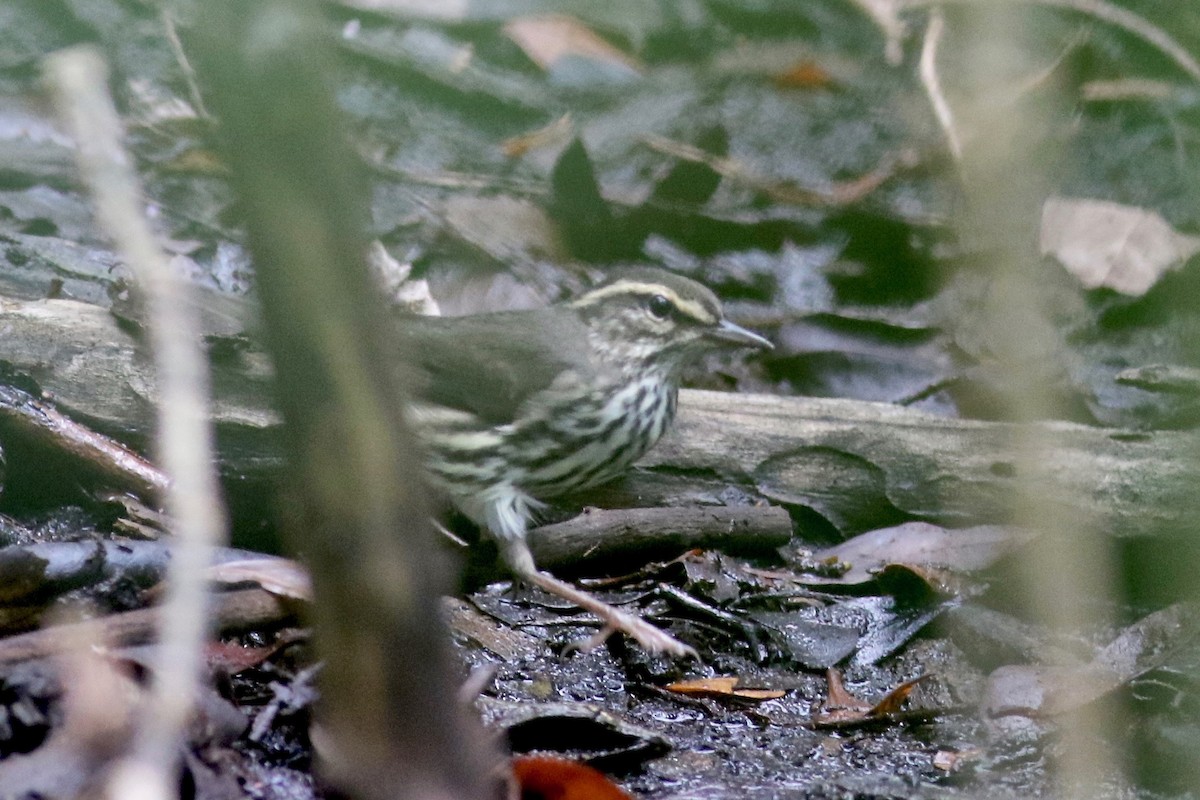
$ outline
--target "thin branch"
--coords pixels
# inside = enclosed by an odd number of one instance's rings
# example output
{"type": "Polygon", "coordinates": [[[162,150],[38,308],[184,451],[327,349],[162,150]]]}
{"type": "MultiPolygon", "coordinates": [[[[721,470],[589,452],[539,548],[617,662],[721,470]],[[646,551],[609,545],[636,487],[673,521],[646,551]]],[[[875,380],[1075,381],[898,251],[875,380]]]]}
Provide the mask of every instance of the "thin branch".
{"type": "Polygon", "coordinates": [[[905,23],[897,16],[901,6],[895,0],[853,0],[854,4],[860,7],[876,24],[885,36],[884,54],[889,64],[897,67],[903,60],[903,41],[908,32],[905,23]]]}
{"type": "MultiPolygon", "coordinates": [[[[81,640],[100,642],[106,647],[115,648],[145,644],[153,640],[156,629],[161,630],[163,623],[163,608],[152,607],[113,614],[75,623],[63,624],[0,638],[0,665],[17,664],[58,655],[81,640]]],[[[299,604],[260,588],[252,588],[214,594],[209,607],[215,630],[222,633],[235,633],[281,626],[295,621],[299,604]]]]}
{"type": "Polygon", "coordinates": [[[923,86],[929,98],[934,114],[946,137],[948,147],[955,161],[962,161],[962,142],[956,127],[953,114],[942,90],[936,64],[937,49],[944,30],[944,18],[940,10],[934,10],[930,15],[923,42],[919,65],[919,75],[923,86]]]}
{"type": "Polygon", "coordinates": [[[531,530],[529,544],[539,564],[549,567],[579,563],[591,559],[604,560],[636,553],[640,556],[655,552],[673,555],[697,547],[718,547],[728,552],[746,551],[767,552],[788,542],[792,534],[791,518],[785,510],[777,506],[741,506],[737,507],[669,508],[646,508],[611,510],[591,509],[571,519],[531,530]]]}
{"type": "Polygon", "coordinates": [[[209,564],[213,545],[224,538],[225,520],[219,502],[207,409],[208,377],[194,307],[186,302],[184,283],[174,272],[141,213],[141,193],[129,154],[121,147],[121,123],[106,86],[108,67],[96,50],[81,46],[48,57],[45,70],[55,93],[59,113],[74,138],[79,169],[94,198],[97,221],[115,241],[123,257],[144,288],[148,302],[148,322],[160,390],[157,441],[161,463],[172,482],[164,499],[175,524],[177,545],[172,559],[164,608],[151,713],[143,720],[130,757],[113,772],[109,795],[124,798],[160,798],[176,796],[179,751],[197,693],[202,643],[206,632],[204,568],[209,564]]]}
{"type": "MultiPolygon", "coordinates": [[[[1163,30],[1139,15],[1104,0],[1008,0],[1008,2],[1023,2],[1076,11],[1087,14],[1107,23],[1123,29],[1158,49],[1191,77],[1200,83],[1200,65],[1188,51],[1163,30]]],[[[965,3],[978,3],[982,0],[896,0],[898,11],[914,8],[942,5],[950,2],[965,3]]]]}
{"type": "Polygon", "coordinates": [[[195,71],[186,55],[178,35],[173,18],[168,8],[162,7],[160,14],[167,40],[185,79],[193,107],[202,119],[209,120],[213,119],[205,105],[197,83],[195,71]]]}

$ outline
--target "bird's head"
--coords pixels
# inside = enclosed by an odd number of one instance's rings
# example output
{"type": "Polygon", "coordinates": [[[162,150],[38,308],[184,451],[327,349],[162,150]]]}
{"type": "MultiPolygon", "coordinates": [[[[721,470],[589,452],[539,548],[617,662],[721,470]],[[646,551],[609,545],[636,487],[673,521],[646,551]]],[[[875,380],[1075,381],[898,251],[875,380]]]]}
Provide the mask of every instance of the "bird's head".
{"type": "Polygon", "coordinates": [[[708,351],[742,347],[772,349],[773,345],[767,339],[727,320],[717,297],[702,284],[664,270],[645,268],[622,273],[569,303],[588,327],[593,346],[604,359],[638,368],[657,365],[673,373],[708,351]]]}

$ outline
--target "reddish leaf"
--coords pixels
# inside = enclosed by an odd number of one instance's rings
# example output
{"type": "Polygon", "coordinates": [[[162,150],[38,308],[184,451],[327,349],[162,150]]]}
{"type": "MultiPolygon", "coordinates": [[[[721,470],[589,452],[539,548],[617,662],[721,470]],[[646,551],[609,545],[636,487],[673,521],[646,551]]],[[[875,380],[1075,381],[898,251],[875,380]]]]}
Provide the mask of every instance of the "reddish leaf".
{"type": "Polygon", "coordinates": [[[831,87],[834,83],[832,76],[822,67],[814,61],[806,59],[796,63],[786,70],[775,77],[775,84],[784,88],[818,89],[831,87]]]}
{"type": "Polygon", "coordinates": [[[561,758],[549,756],[515,756],[511,765],[523,800],[633,800],[632,796],[617,786],[602,773],[591,767],[561,758]]]}
{"type": "Polygon", "coordinates": [[[882,700],[869,710],[868,715],[872,717],[883,717],[895,714],[901,710],[902,706],[918,683],[928,678],[927,674],[901,684],[887,694],[882,700]]]}

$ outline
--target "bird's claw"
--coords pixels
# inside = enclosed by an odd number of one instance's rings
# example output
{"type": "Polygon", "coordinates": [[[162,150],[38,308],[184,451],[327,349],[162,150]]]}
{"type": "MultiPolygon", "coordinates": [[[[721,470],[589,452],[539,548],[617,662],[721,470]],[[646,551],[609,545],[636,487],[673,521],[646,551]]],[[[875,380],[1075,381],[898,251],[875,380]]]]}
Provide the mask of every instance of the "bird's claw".
{"type": "Polygon", "coordinates": [[[666,632],[639,617],[612,609],[613,613],[603,620],[604,626],[593,635],[570,644],[564,649],[566,653],[577,651],[586,653],[601,645],[613,634],[619,631],[634,639],[643,649],[652,654],[660,654],[678,658],[690,658],[700,661],[699,654],[694,648],[679,641],[666,632]]]}

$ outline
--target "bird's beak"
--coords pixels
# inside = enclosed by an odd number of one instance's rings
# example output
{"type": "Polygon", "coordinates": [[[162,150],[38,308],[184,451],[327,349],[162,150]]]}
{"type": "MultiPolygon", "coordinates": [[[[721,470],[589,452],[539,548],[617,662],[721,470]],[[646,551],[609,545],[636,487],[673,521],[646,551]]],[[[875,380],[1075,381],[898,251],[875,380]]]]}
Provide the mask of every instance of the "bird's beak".
{"type": "Polygon", "coordinates": [[[720,341],[738,346],[745,346],[768,350],[774,349],[774,345],[767,339],[726,319],[722,319],[716,328],[711,330],[711,336],[720,341]]]}

